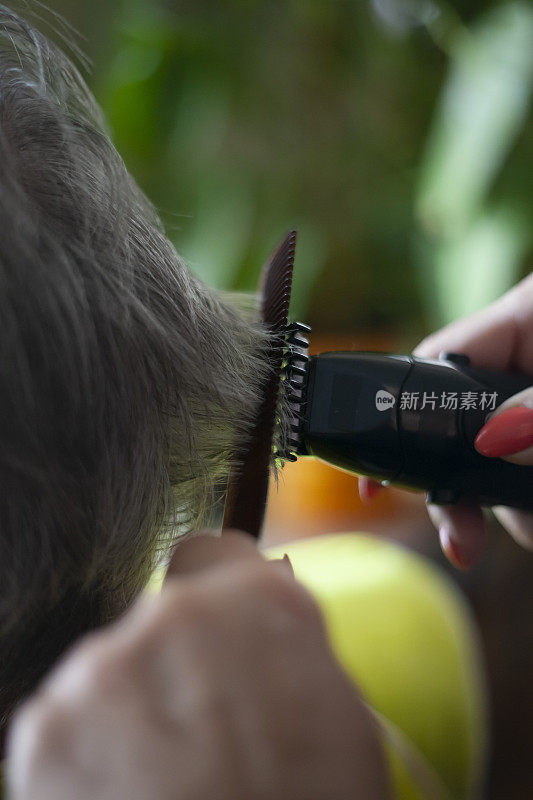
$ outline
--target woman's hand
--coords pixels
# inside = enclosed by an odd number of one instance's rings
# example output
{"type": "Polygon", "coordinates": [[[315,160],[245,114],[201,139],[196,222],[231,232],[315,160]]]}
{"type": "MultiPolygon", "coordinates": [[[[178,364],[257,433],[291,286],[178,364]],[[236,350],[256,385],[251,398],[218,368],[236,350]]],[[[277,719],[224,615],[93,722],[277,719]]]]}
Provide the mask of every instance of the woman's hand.
{"type": "Polygon", "coordinates": [[[309,594],[293,577],[290,564],[265,562],[248,536],[230,532],[222,537],[200,536],[178,545],[161,596],[143,597],[123,619],[103,631],[88,636],[65,659],[15,717],[8,743],[9,800],[175,800],[195,798],[202,800],[344,800],[383,800],[389,796],[386,770],[372,717],[332,654],[320,612],[309,594]]]}
{"type": "MultiPolygon", "coordinates": [[[[518,464],[533,465],[533,273],[492,305],[473,315],[453,323],[424,339],[413,354],[422,358],[437,358],[441,352],[456,352],[468,355],[473,366],[504,371],[519,371],[532,376],[532,387],[505,401],[493,414],[478,434],[475,444],[479,452],[487,457],[501,457],[518,464]]],[[[484,548],[486,537],[485,521],[481,509],[472,505],[459,504],[447,506],[428,505],[428,512],[439,532],[442,547],[449,560],[456,566],[464,569],[472,565],[484,548]]],[[[533,550],[533,514],[514,510],[506,507],[495,507],[492,512],[521,546],[533,550]]],[[[380,488],[380,484],[367,478],[359,478],[359,492],[364,500],[370,499],[380,488]]]]}
{"type": "MultiPolygon", "coordinates": [[[[533,275],[530,275],[496,302],[473,316],[455,322],[427,338],[415,349],[414,354],[424,358],[436,358],[441,351],[466,353],[469,357],[473,366],[504,371],[518,371],[531,375],[533,385],[533,275]]],[[[476,449],[487,457],[501,457],[516,463],[533,465],[533,386],[504,402],[491,416],[476,438],[476,449]]],[[[428,510],[431,518],[438,529],[443,550],[453,564],[465,568],[473,563],[483,548],[486,536],[484,519],[480,508],[473,506],[443,506],[429,505],[428,510]]],[[[494,507],[494,514],[515,539],[526,548],[533,549],[533,514],[513,510],[506,507],[494,507]]]]}

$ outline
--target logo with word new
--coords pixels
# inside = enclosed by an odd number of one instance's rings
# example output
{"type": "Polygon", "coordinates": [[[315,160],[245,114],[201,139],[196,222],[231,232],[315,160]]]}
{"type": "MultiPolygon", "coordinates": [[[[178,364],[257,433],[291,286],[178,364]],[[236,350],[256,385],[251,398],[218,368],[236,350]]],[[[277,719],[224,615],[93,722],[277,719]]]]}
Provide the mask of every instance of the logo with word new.
{"type": "Polygon", "coordinates": [[[381,411],[385,411],[395,405],[396,399],[392,394],[385,390],[378,390],[375,397],[376,408],[381,411]]]}

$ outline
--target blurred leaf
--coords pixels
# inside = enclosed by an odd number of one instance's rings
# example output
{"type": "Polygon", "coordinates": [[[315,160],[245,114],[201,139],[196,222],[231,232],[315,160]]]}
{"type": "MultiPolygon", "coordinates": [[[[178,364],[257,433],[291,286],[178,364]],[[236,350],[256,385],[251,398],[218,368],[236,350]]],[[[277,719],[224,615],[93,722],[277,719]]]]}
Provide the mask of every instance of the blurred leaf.
{"type": "Polygon", "coordinates": [[[293,278],[293,284],[290,309],[290,318],[306,322],[307,312],[317,276],[321,274],[327,262],[327,244],[321,232],[308,223],[302,221],[296,225],[298,232],[298,239],[293,278]]]}
{"type": "Polygon", "coordinates": [[[519,277],[525,256],[531,244],[530,225],[523,222],[527,207],[512,185],[506,185],[506,195],[498,198],[497,183],[527,118],[533,83],[533,5],[512,1],[494,9],[469,31],[459,28],[448,78],[445,84],[422,165],[417,208],[425,241],[419,243],[419,256],[423,267],[422,282],[427,306],[433,316],[433,324],[439,325],[483,307],[505,292],[519,277]]]}
{"type": "Polygon", "coordinates": [[[419,216],[427,233],[445,236],[453,235],[466,226],[481,204],[522,126],[529,107],[533,78],[533,4],[513,2],[497,7],[469,32],[460,28],[449,73],[421,169],[421,182],[417,205],[419,216]]]}
{"type": "MultiPolygon", "coordinates": [[[[207,179],[202,182],[198,200],[201,213],[194,219],[190,233],[182,240],[181,251],[193,270],[209,285],[219,289],[229,289],[234,288],[236,277],[246,252],[253,209],[253,199],[245,176],[241,175],[230,180],[207,179]]],[[[256,267],[258,274],[260,265],[256,267]]]]}
{"type": "Polygon", "coordinates": [[[480,214],[460,236],[447,238],[436,250],[426,251],[425,258],[429,257],[433,266],[431,274],[426,273],[424,282],[428,301],[434,300],[431,309],[437,324],[445,324],[455,319],[472,313],[486,306],[501,295],[519,279],[524,254],[531,243],[530,224],[524,219],[508,204],[498,207],[480,214]]]}
{"type": "MultiPolygon", "coordinates": [[[[490,209],[515,208],[522,217],[528,206],[530,190],[524,181],[532,159],[524,128],[530,89],[532,6],[515,1],[492,10],[466,34],[453,5],[445,0],[379,0],[379,13],[405,32],[401,37],[387,35],[367,3],[290,0],[109,0],[117,7],[106,31],[108,66],[95,55],[104,89],[98,93],[111,120],[117,144],[129,168],[171,226],[170,233],[178,249],[208,283],[221,288],[254,289],[261,263],[288,227],[298,226],[299,237],[291,313],[319,327],[341,331],[364,330],[421,331],[423,308],[440,308],[438,320],[464,302],[451,261],[457,257],[465,271],[489,238],[486,226],[496,225],[489,280],[471,291],[473,304],[513,278],[525,250],[525,236],[504,247],[513,233],[490,209]],[[412,212],[418,182],[418,208],[425,238],[420,249],[427,291],[423,296],[410,244],[420,227],[412,212]],[[453,63],[420,172],[421,156],[450,53],[453,63]],[[504,252],[510,260],[503,272],[504,252]],[[513,148],[520,134],[520,150],[513,148]]],[[[467,8],[471,15],[491,6],[490,0],[478,0],[467,8]]]]}
{"type": "Polygon", "coordinates": [[[401,35],[418,26],[428,26],[440,15],[440,10],[437,4],[431,0],[371,0],[372,7],[377,17],[387,30],[396,35],[401,35]]]}

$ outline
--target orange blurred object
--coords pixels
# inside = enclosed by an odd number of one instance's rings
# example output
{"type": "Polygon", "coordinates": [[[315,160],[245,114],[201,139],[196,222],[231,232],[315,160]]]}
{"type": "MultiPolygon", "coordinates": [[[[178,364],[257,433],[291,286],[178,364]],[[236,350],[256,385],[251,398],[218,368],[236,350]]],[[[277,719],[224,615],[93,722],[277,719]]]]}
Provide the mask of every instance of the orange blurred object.
{"type": "Polygon", "coordinates": [[[394,526],[405,527],[409,520],[418,522],[425,512],[423,495],[411,493],[388,487],[379,491],[370,501],[362,501],[359,496],[356,476],[345,473],[313,458],[301,458],[295,463],[288,463],[278,477],[278,482],[271,480],[266,518],[263,537],[270,544],[298,538],[345,530],[390,533],[394,526]]]}

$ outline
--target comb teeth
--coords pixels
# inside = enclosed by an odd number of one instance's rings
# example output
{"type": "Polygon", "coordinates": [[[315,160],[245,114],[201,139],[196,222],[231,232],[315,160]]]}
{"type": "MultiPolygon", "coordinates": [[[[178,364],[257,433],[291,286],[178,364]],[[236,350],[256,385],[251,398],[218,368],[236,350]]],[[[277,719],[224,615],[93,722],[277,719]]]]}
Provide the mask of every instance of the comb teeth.
{"type": "Polygon", "coordinates": [[[288,390],[286,396],[289,403],[290,417],[284,451],[276,454],[282,459],[295,462],[300,451],[301,439],[301,430],[306,400],[306,384],[309,340],[307,336],[312,328],[304,324],[296,322],[289,325],[285,328],[285,340],[283,373],[282,377],[288,390]]]}
{"type": "Polygon", "coordinates": [[[288,314],[291,292],[296,241],[296,231],[292,230],[285,238],[274,252],[269,261],[269,268],[264,278],[263,291],[262,318],[264,323],[274,332],[283,332],[287,324],[288,314]]]}

